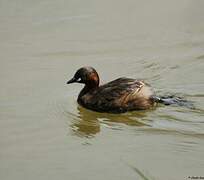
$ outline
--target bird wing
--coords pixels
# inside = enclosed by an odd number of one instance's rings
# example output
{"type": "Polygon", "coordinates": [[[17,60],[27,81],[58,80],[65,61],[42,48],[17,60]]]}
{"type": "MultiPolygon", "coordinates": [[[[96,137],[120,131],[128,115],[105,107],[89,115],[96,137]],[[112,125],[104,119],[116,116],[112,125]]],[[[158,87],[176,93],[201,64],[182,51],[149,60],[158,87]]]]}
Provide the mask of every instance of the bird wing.
{"type": "Polygon", "coordinates": [[[123,104],[125,105],[126,101],[127,103],[130,99],[134,99],[134,97],[136,97],[138,93],[142,88],[145,85],[143,81],[127,78],[120,78],[106,84],[99,87],[95,93],[93,97],[94,97],[92,101],[91,100],[92,106],[94,106],[102,108],[102,112],[104,109],[106,110],[110,109],[109,110],[113,111],[114,107],[118,112],[118,108],[120,108],[122,103],[123,104]]]}

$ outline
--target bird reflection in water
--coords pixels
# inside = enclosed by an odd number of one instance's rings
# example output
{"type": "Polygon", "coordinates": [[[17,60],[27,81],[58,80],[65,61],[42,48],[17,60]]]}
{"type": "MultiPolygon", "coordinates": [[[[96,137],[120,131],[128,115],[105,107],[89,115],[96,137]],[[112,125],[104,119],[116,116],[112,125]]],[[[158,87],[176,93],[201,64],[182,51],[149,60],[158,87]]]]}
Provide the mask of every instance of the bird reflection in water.
{"type": "Polygon", "coordinates": [[[146,124],[137,120],[142,118],[145,117],[145,111],[133,112],[131,112],[123,114],[117,114],[101,113],[88,110],[80,106],[78,106],[78,114],[73,120],[71,127],[73,134],[82,137],[89,137],[87,138],[93,137],[98,133],[99,133],[101,129],[101,125],[103,125],[112,129],[119,129],[119,124],[117,123],[124,124],[130,126],[135,126],[139,127],[144,126],[150,126],[146,124]]]}

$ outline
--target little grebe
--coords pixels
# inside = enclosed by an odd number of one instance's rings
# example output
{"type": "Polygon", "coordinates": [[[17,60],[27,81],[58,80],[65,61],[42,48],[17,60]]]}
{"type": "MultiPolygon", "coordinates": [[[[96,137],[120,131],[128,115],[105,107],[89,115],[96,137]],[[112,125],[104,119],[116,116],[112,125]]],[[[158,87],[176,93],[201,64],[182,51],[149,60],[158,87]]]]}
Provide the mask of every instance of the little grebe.
{"type": "Polygon", "coordinates": [[[90,67],[82,67],[77,71],[72,79],[67,82],[67,84],[74,83],[81,83],[85,84],[84,88],[81,91],[77,99],[78,103],[84,107],[95,111],[102,112],[122,113],[123,112],[135,110],[142,110],[149,109],[154,106],[159,99],[155,98],[154,93],[152,89],[149,84],[145,83],[144,81],[128,78],[122,77],[103,85],[99,86],[99,78],[98,74],[94,68],[90,67]]]}

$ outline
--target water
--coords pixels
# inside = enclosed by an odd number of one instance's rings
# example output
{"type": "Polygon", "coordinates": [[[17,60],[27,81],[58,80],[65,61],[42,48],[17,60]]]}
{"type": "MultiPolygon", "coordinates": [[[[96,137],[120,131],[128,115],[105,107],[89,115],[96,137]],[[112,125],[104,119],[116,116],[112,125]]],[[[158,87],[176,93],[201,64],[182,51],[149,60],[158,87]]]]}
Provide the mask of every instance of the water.
{"type": "Polygon", "coordinates": [[[0,7],[0,85],[0,180],[22,179],[54,180],[58,179],[87,180],[98,179],[120,180],[150,179],[161,180],[166,179],[173,180],[188,179],[188,176],[204,176],[203,170],[204,166],[204,83],[203,73],[204,65],[204,1],[198,0],[164,1],[160,0],[152,1],[123,1],[119,0],[105,1],[60,0],[28,1],[10,1],[0,0],[0,7]],[[175,106],[160,106],[154,110],[127,113],[119,115],[93,112],[78,106],[75,100],[82,86],[78,84],[69,86],[65,83],[70,79],[78,68],[85,65],[90,65],[96,68],[101,78],[101,84],[122,76],[144,79],[151,84],[159,95],[175,94],[193,102],[195,109],[175,106]]]}

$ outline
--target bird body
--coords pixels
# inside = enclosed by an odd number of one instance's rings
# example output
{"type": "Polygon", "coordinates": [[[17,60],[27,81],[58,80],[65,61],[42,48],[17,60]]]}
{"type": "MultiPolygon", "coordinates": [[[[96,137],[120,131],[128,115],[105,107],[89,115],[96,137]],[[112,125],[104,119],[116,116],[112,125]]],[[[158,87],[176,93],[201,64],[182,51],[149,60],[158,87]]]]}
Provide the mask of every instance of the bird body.
{"type": "Polygon", "coordinates": [[[67,82],[68,84],[76,82],[85,84],[84,88],[82,89],[79,95],[77,100],[80,105],[84,107],[95,111],[102,112],[122,113],[123,112],[135,110],[143,110],[152,108],[156,103],[154,100],[154,93],[150,85],[141,80],[134,79],[122,77],[100,86],[99,85],[99,78],[98,74],[94,68],[90,67],[84,67],[79,69],[71,80],[67,82]]]}

